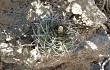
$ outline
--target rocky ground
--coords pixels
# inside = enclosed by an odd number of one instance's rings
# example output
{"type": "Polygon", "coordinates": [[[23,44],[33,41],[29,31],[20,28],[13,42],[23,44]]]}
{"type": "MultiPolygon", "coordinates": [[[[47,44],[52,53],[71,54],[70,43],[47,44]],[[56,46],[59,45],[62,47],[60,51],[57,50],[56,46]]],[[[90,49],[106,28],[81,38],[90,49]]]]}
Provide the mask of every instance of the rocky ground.
{"type": "Polygon", "coordinates": [[[110,70],[110,1],[108,0],[55,0],[0,0],[0,70],[110,70]]]}

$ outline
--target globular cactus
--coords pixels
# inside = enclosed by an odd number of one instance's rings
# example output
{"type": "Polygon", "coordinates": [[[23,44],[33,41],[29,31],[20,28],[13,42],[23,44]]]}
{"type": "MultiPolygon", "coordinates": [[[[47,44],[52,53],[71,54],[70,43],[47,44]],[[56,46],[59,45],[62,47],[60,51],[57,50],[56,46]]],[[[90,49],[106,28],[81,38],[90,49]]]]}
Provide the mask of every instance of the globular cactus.
{"type": "Polygon", "coordinates": [[[70,36],[72,35],[71,32],[69,33],[68,25],[67,27],[62,21],[60,22],[53,22],[56,20],[46,20],[43,22],[38,24],[37,26],[37,30],[36,33],[37,31],[36,35],[37,33],[37,38],[39,42],[39,45],[42,49],[43,51],[44,49],[45,53],[57,54],[61,53],[65,51],[71,47],[72,47],[73,43],[71,42],[73,42],[73,38],[70,36]]]}

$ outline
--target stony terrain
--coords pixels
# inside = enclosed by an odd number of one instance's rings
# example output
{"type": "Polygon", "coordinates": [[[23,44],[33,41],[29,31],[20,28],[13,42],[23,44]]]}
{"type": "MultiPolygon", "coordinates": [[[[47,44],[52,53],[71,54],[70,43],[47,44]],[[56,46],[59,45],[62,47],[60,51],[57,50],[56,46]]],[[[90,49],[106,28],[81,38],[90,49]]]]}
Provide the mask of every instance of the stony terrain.
{"type": "Polygon", "coordinates": [[[55,0],[0,0],[0,70],[110,70],[110,1],[108,0],[55,0]]]}

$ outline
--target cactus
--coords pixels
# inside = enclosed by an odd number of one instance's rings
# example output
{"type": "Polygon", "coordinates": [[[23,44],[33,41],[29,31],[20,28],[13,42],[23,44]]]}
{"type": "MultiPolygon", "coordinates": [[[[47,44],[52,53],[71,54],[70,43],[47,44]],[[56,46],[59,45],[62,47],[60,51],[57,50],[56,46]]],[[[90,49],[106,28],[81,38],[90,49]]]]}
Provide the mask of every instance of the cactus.
{"type": "Polygon", "coordinates": [[[72,35],[69,34],[69,30],[68,27],[66,27],[64,23],[61,21],[56,23],[52,20],[46,20],[43,22],[38,24],[37,27],[37,32],[36,30],[37,34],[36,32],[38,40],[41,48],[46,52],[44,53],[58,54],[63,52],[70,48],[72,45],[72,40],[70,36],[72,35]]]}

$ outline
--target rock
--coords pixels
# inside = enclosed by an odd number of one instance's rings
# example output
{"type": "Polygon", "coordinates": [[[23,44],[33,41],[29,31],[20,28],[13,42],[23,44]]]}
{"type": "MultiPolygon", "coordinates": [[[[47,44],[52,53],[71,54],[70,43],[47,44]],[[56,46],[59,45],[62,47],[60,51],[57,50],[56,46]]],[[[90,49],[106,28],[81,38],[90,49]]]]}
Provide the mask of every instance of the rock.
{"type": "Polygon", "coordinates": [[[4,69],[3,68],[3,62],[0,62],[0,70],[4,69]]]}
{"type": "Polygon", "coordinates": [[[80,5],[76,3],[73,3],[72,8],[72,12],[73,14],[77,14],[81,15],[82,13],[82,9],[80,5]]]}
{"type": "MultiPolygon", "coordinates": [[[[97,34],[95,36],[94,34],[91,38],[90,36],[90,40],[89,38],[86,42],[90,48],[91,46],[91,49],[94,48],[96,48],[98,52],[99,50],[100,54],[102,53],[106,55],[109,55],[110,53],[109,53],[110,39],[109,37],[97,34]],[[87,42],[92,42],[90,43],[87,42]],[[93,46],[93,44],[94,44],[94,45],[93,46]]],[[[93,49],[93,50],[94,50],[95,49],[93,49]]]]}

